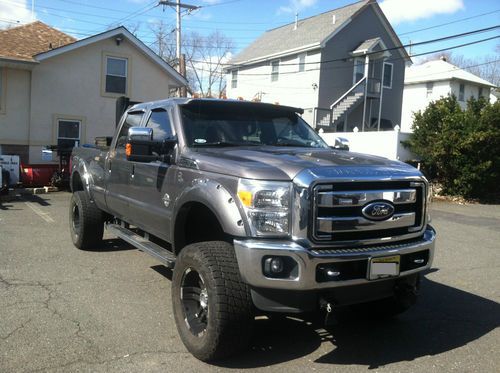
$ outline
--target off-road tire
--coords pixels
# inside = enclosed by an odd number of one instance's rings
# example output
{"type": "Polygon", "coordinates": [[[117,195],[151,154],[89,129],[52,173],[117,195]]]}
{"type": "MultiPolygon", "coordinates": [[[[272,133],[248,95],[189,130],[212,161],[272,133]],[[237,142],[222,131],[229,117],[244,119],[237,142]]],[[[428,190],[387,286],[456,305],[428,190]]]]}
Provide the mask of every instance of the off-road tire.
{"type": "Polygon", "coordinates": [[[253,304],[248,286],[241,279],[233,246],[226,242],[218,241],[191,244],[183,248],[176,261],[172,283],[172,299],[174,315],[179,334],[186,348],[198,359],[204,361],[214,361],[233,355],[247,347],[250,338],[253,319],[253,304]],[[186,320],[186,309],[181,296],[181,290],[185,276],[192,271],[198,273],[204,284],[208,299],[208,309],[206,319],[206,326],[203,332],[197,335],[192,332],[186,320]]]}
{"type": "Polygon", "coordinates": [[[86,192],[82,191],[77,191],[73,193],[70,203],[69,214],[69,221],[71,237],[74,245],[81,250],[97,250],[102,242],[104,224],[103,213],[90,198],[86,192]]]}

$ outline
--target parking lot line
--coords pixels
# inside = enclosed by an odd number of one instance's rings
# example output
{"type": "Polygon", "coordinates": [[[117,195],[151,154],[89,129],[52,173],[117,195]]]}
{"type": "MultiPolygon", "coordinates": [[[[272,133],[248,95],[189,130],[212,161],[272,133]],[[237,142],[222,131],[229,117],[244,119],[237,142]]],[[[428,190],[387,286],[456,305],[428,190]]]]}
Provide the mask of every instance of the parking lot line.
{"type": "Polygon", "coordinates": [[[56,222],[52,219],[48,213],[44,212],[37,206],[31,202],[25,202],[25,206],[26,205],[30,208],[41,218],[48,223],[52,223],[56,222]]]}

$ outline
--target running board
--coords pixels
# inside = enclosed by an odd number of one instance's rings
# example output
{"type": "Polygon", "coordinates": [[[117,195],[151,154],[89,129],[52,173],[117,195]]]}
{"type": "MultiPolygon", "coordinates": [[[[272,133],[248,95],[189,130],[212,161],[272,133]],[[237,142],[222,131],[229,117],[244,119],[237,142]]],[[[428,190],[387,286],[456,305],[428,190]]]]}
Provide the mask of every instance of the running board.
{"type": "Polygon", "coordinates": [[[161,262],[167,267],[173,269],[175,265],[176,257],[172,253],[160,246],[137,234],[128,229],[116,224],[107,224],[106,229],[111,233],[115,235],[119,238],[134,246],[138,249],[142,251],[147,253],[157,259],[161,262]]]}

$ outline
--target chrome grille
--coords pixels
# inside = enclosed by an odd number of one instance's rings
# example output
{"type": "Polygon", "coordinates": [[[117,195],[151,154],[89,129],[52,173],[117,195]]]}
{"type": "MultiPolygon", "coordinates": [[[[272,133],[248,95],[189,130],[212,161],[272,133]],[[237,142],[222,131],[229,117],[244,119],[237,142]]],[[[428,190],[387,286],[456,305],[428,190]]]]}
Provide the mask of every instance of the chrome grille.
{"type": "Polygon", "coordinates": [[[375,239],[406,238],[411,234],[423,230],[424,226],[425,192],[425,186],[424,182],[404,181],[389,181],[385,182],[344,182],[332,184],[322,184],[314,186],[313,210],[313,228],[312,237],[314,241],[325,242],[333,242],[356,241],[361,243],[365,240],[371,242],[375,239]],[[381,220],[370,219],[363,215],[362,210],[368,203],[379,202],[390,202],[394,207],[394,214],[387,219],[381,220]]]}

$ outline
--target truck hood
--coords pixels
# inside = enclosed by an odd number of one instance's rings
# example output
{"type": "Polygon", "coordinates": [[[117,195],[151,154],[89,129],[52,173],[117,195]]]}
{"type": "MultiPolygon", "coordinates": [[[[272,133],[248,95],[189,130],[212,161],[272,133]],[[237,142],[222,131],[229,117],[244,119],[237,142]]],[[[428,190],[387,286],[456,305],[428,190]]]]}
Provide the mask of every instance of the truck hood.
{"type": "Polygon", "coordinates": [[[195,161],[197,166],[200,170],[244,178],[267,180],[292,180],[301,172],[305,170],[326,172],[330,169],[345,170],[362,167],[365,171],[364,176],[373,173],[373,176],[379,175],[382,169],[389,173],[421,175],[416,169],[404,163],[380,157],[363,154],[331,149],[323,149],[279,147],[261,146],[263,147],[227,147],[192,149],[182,157],[195,161]]]}

